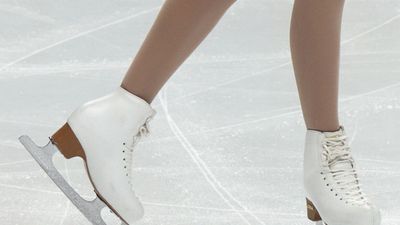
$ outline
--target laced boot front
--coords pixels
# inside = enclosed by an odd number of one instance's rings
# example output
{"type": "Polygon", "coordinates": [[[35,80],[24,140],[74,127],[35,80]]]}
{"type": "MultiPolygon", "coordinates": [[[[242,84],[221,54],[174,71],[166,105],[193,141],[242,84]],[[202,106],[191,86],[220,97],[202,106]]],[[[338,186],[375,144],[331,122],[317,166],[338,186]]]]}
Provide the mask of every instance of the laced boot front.
{"type": "Polygon", "coordinates": [[[307,131],[304,164],[304,178],[307,200],[308,216],[312,221],[321,222],[331,225],[380,225],[380,215],[379,211],[367,198],[362,190],[354,159],[343,128],[341,127],[337,132],[322,132],[311,130],[307,131]]]}
{"type": "Polygon", "coordinates": [[[152,118],[153,117],[149,117],[143,125],[139,127],[137,134],[135,134],[129,144],[125,142],[123,144],[124,147],[122,151],[124,158],[122,159],[123,161],[124,169],[126,173],[128,185],[129,184],[133,189],[132,184],[132,179],[133,159],[133,155],[135,147],[142,137],[147,136],[149,135],[150,131],[149,127],[149,123],[152,118]]]}

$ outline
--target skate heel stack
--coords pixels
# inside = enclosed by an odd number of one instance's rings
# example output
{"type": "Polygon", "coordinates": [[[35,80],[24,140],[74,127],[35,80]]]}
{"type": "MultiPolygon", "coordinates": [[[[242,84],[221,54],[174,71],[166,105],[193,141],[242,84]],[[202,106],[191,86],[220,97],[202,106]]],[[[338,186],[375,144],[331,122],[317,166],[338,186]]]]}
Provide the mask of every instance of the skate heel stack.
{"type": "Polygon", "coordinates": [[[322,220],[319,213],[313,203],[308,199],[306,199],[307,209],[307,215],[310,220],[316,222],[318,222],[322,220]]]}
{"type": "Polygon", "coordinates": [[[79,141],[72,130],[68,123],[65,123],[61,128],[50,137],[51,142],[55,145],[56,145],[59,150],[64,156],[65,158],[69,159],[76,156],[80,157],[86,161],[86,157],[83,149],[79,141]]]}

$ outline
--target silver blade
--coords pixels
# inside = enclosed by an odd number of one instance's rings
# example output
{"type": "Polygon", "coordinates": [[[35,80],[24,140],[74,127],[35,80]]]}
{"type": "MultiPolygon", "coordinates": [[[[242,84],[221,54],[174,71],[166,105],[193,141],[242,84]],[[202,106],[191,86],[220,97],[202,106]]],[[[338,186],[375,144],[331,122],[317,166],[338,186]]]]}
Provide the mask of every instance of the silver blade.
{"type": "MultiPolygon", "coordinates": [[[[57,147],[50,142],[44,147],[39,147],[32,141],[30,137],[26,136],[21,136],[19,139],[26,149],[32,156],[58,187],[70,200],[81,212],[92,224],[97,225],[107,225],[104,221],[101,216],[101,211],[104,207],[108,207],[97,197],[93,201],[88,201],[84,199],[77,193],[75,191],[62,176],[55,167],[52,160],[54,154],[58,151],[57,147]]],[[[123,225],[128,225],[126,224],[123,223],[123,225]]]]}

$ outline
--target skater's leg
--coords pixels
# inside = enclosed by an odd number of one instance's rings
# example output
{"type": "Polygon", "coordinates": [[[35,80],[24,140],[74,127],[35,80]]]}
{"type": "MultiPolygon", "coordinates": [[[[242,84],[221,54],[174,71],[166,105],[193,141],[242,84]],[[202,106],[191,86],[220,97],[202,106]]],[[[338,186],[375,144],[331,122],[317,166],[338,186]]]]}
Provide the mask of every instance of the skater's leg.
{"type": "Polygon", "coordinates": [[[217,23],[224,13],[234,2],[234,0],[167,0],[163,6],[152,28],[130,67],[125,77],[121,86],[125,89],[150,103],[164,84],[175,71],[202,41],[217,23]]]}
{"type": "Polygon", "coordinates": [[[28,137],[21,137],[21,141],[35,159],[64,193],[68,196],[76,207],[94,224],[106,225],[101,216],[102,208],[106,206],[119,217],[124,224],[133,224],[143,216],[144,210],[139,199],[134,192],[135,186],[132,181],[133,157],[134,149],[138,141],[149,133],[148,124],[155,112],[149,104],[162,86],[171,75],[199,44],[212,29],[234,0],[167,0],[150,32],[130,68],[121,86],[107,95],[86,103],[76,109],[61,128],[51,136],[51,143],[43,148],[37,147],[28,137]],[[78,196],[52,165],[51,159],[57,148],[67,159],[74,157],[81,157],[84,161],[92,186],[98,197],[95,201],[89,202],[78,196]]]}
{"type": "Polygon", "coordinates": [[[302,106],[303,113],[307,128],[323,131],[331,131],[338,130],[339,126],[338,113],[338,86],[339,68],[340,40],[342,13],[344,4],[344,0],[295,0],[291,26],[291,44],[292,56],[298,89],[302,106]]]}
{"type": "Polygon", "coordinates": [[[360,182],[352,155],[348,139],[343,128],[339,126],[338,115],[338,88],[341,22],[344,0],[295,0],[291,30],[291,42],[293,63],[305,121],[308,129],[306,135],[304,158],[304,180],[307,203],[307,210],[309,219],[321,224],[372,225],[380,225],[380,213],[378,208],[366,198],[360,187],[360,182]]]}

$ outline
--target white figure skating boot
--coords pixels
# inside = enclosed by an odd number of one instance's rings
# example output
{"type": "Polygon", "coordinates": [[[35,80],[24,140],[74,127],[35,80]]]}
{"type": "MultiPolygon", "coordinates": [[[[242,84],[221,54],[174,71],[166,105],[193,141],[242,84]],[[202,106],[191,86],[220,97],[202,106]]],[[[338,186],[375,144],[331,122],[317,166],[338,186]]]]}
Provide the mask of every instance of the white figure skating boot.
{"type": "Polygon", "coordinates": [[[148,134],[148,122],[155,113],[147,102],[119,87],[116,91],[106,96],[87,103],[77,109],[68,119],[67,123],[51,137],[51,143],[41,148],[37,146],[26,136],[22,136],[20,139],[27,149],[52,179],[89,221],[97,225],[106,225],[100,214],[101,209],[107,206],[119,217],[124,224],[132,224],[143,216],[142,205],[134,193],[130,178],[131,174],[133,148],[141,136],[148,134]],[[54,145],[67,159],[78,156],[83,158],[91,182],[98,197],[96,200],[89,202],[83,199],[71,188],[54,167],[51,158],[56,151],[54,145]]]}
{"type": "Polygon", "coordinates": [[[337,225],[380,225],[380,212],[374,205],[370,203],[361,189],[354,162],[343,127],[334,132],[321,132],[313,130],[308,130],[306,136],[304,167],[304,179],[307,202],[308,218],[318,224],[337,225]]]}

